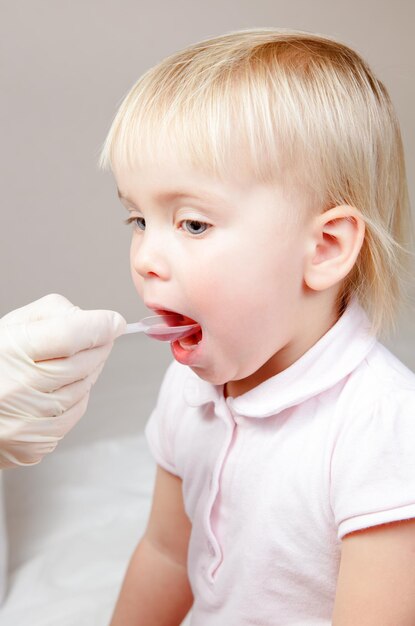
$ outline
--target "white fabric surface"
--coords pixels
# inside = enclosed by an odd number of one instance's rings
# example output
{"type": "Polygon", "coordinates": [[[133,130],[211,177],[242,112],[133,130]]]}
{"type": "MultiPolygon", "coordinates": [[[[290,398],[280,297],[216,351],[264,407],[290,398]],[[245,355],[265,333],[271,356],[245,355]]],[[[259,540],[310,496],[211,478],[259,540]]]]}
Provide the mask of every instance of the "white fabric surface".
{"type": "Polygon", "coordinates": [[[0,610],[0,625],[6,626],[105,626],[110,618],[130,555],[145,528],[150,505],[155,472],[155,466],[143,437],[139,436],[112,441],[104,440],[85,446],[79,446],[56,452],[34,468],[8,470],[5,479],[6,504],[10,551],[8,591],[0,610]]]}
{"type": "Polygon", "coordinates": [[[0,469],[0,605],[4,597],[6,587],[7,571],[8,544],[8,540],[5,525],[5,514],[3,492],[3,473],[0,469]]]}

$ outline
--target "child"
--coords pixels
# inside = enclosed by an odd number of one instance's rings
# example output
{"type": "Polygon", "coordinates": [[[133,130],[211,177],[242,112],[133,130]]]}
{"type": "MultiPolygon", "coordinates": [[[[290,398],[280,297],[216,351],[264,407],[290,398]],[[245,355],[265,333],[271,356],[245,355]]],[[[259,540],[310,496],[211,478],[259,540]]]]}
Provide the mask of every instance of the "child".
{"type": "Polygon", "coordinates": [[[387,92],[360,57],[344,45],[316,35],[270,29],[238,31],[190,46],[149,70],[131,90],[118,111],[101,155],[101,166],[110,165],[132,225],[131,268],[134,285],[148,307],[158,313],[174,311],[200,324],[195,335],[171,344],[175,360],[166,374],[156,406],[145,431],[158,465],[153,504],[148,526],[132,557],[113,618],[113,626],[178,626],[191,607],[193,626],[326,626],[407,626],[415,624],[415,376],[376,340],[380,332],[391,325],[398,305],[410,228],[402,146],[397,122],[387,92]]]}

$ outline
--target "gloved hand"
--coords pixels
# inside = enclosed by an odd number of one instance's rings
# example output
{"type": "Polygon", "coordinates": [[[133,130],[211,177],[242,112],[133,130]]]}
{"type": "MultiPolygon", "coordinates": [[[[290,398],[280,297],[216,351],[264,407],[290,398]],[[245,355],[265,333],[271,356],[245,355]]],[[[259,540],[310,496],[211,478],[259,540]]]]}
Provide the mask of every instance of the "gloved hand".
{"type": "Polygon", "coordinates": [[[51,294],[9,313],[0,319],[0,468],[35,464],[55,448],[58,442],[76,423],[86,411],[91,387],[96,381],[112,348],[115,339],[125,331],[126,322],[119,313],[105,310],[81,310],[61,295],[51,294]]]}

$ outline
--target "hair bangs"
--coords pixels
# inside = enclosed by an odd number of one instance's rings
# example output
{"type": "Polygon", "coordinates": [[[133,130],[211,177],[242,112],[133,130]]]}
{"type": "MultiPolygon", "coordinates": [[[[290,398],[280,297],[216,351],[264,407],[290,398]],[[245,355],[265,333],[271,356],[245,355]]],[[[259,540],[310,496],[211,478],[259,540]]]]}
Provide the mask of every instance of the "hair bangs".
{"type": "Polygon", "coordinates": [[[181,64],[177,62],[167,67],[163,64],[151,69],[136,83],[119,108],[101,152],[99,164],[102,169],[126,168],[133,170],[144,163],[156,163],[167,156],[173,158],[181,164],[193,168],[220,179],[238,174],[246,179],[252,179],[265,184],[280,179],[293,155],[294,135],[288,123],[293,117],[286,114],[285,107],[271,101],[267,84],[252,72],[247,58],[240,61],[238,66],[214,69],[210,66],[197,71],[193,68],[191,74],[178,79],[181,64]]]}

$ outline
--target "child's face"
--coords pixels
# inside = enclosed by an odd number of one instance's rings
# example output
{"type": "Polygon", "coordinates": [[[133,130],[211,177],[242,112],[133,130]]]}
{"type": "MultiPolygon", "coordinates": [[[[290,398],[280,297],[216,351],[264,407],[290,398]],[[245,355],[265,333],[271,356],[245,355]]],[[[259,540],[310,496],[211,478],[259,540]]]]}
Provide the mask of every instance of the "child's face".
{"type": "Polygon", "coordinates": [[[115,172],[119,193],[128,199],[121,200],[134,217],[130,259],[132,278],[138,292],[148,307],[154,310],[171,310],[197,321],[202,329],[202,340],[196,345],[196,337],[171,344],[173,355],[180,362],[189,366],[202,378],[215,384],[229,383],[228,391],[234,395],[247,390],[283,369],[300,344],[304,325],[302,306],[305,295],[303,275],[309,225],[309,220],[298,218],[299,211],[305,214],[306,200],[288,196],[279,185],[268,186],[244,182],[235,178],[224,183],[195,171],[185,170],[172,160],[144,166],[134,173],[120,170],[115,172]],[[205,194],[218,197],[208,199],[205,194]]]}

